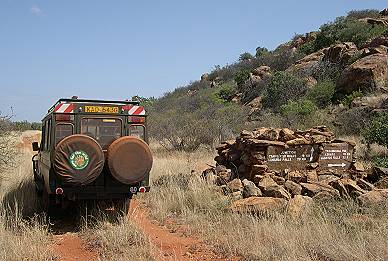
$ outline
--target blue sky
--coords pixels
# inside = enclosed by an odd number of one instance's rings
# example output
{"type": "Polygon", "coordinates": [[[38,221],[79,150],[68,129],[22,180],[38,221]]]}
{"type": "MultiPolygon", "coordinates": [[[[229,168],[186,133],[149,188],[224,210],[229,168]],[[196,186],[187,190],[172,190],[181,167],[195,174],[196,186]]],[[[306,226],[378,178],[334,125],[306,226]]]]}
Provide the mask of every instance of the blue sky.
{"type": "Polygon", "coordinates": [[[320,25],[355,9],[381,9],[388,7],[385,0],[338,0],[316,1],[309,0],[287,1],[274,0],[270,1],[230,1],[226,0],[198,1],[180,1],[78,0],[0,0],[0,109],[4,115],[9,113],[12,106],[15,120],[39,121],[46,111],[58,98],[76,95],[83,98],[116,99],[125,99],[137,94],[143,96],[160,96],[167,91],[186,84],[199,78],[201,74],[212,69],[216,65],[223,65],[236,61],[240,53],[248,51],[253,53],[257,46],[263,46],[271,49],[288,40],[296,33],[303,33],[318,29],[320,25]]]}

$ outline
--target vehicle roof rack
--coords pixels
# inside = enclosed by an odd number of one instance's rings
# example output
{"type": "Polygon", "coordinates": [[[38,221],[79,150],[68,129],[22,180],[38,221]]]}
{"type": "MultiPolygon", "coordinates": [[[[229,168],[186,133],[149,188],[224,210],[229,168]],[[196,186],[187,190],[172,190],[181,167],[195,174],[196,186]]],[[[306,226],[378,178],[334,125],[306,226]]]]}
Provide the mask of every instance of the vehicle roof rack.
{"type": "Polygon", "coordinates": [[[56,105],[62,102],[81,103],[94,103],[109,104],[113,104],[132,105],[138,105],[141,103],[138,101],[132,101],[127,100],[123,101],[111,100],[104,100],[86,99],[81,99],[61,98],[47,111],[50,112],[54,109],[56,105]]]}

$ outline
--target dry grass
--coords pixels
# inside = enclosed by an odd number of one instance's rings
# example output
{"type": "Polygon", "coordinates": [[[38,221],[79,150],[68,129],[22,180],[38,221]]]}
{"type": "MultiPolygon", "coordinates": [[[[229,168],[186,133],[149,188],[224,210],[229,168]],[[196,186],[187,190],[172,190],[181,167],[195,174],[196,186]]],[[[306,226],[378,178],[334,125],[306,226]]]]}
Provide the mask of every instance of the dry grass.
{"type": "Polygon", "coordinates": [[[98,251],[101,260],[152,260],[150,244],[142,233],[128,218],[123,218],[117,225],[107,221],[101,220],[96,225],[91,228],[84,227],[82,234],[88,243],[88,246],[93,249],[98,251]]]}
{"type": "Polygon", "coordinates": [[[20,149],[14,159],[15,166],[1,173],[2,178],[0,188],[0,198],[1,202],[0,209],[0,260],[55,260],[55,256],[49,251],[47,247],[50,242],[50,236],[48,232],[48,228],[44,221],[43,217],[36,215],[37,207],[37,199],[34,188],[31,161],[32,153],[27,149],[20,149]]]}
{"type": "MultiPolygon", "coordinates": [[[[152,215],[161,222],[172,217],[178,221],[189,225],[190,232],[199,235],[213,244],[223,253],[230,255],[237,254],[248,260],[388,260],[388,209],[384,207],[360,210],[355,203],[350,201],[344,202],[334,202],[324,205],[316,204],[309,214],[297,221],[293,221],[284,213],[279,213],[269,216],[254,217],[249,215],[242,215],[234,214],[225,210],[228,199],[219,196],[213,187],[200,179],[188,174],[191,166],[186,162],[181,160],[189,156],[179,153],[156,156],[153,172],[157,174],[151,192],[146,195],[144,199],[152,210],[152,215]],[[165,173],[174,177],[163,177],[160,173],[165,173]],[[176,175],[183,172],[187,173],[176,175]]],[[[191,157],[195,159],[203,157],[194,153],[191,157]]],[[[207,162],[211,162],[209,157],[207,162]]]]}

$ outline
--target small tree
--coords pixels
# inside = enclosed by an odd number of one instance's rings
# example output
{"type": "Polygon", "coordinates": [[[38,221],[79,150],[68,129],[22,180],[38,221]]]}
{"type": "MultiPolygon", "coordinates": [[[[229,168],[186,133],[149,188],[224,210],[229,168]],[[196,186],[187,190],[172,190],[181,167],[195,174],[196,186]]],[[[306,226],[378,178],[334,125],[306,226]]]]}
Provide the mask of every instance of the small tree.
{"type": "Polygon", "coordinates": [[[249,52],[246,52],[242,53],[239,57],[239,61],[247,61],[253,59],[253,58],[252,54],[248,53],[249,52]]]}
{"type": "Polygon", "coordinates": [[[260,57],[264,55],[269,53],[268,49],[264,47],[258,47],[256,48],[256,52],[255,56],[258,57],[260,57]]]}
{"type": "Polygon", "coordinates": [[[2,172],[9,168],[13,166],[15,162],[15,156],[16,152],[15,145],[15,132],[12,132],[12,125],[10,121],[11,116],[1,116],[0,114],[0,178],[2,173],[2,172]]]}

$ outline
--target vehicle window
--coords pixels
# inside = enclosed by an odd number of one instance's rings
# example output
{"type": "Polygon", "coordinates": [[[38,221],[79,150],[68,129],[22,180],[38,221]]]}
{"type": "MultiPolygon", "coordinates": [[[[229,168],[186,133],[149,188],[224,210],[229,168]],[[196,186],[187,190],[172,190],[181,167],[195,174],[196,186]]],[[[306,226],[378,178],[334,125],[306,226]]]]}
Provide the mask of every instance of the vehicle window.
{"type": "Polygon", "coordinates": [[[55,145],[56,145],[64,138],[73,134],[73,126],[70,124],[58,124],[56,125],[55,134],[55,145]]]}
{"type": "Polygon", "coordinates": [[[109,118],[83,118],[81,122],[81,133],[89,136],[97,140],[103,149],[107,149],[112,142],[121,136],[122,124],[121,120],[117,119],[109,118]]]}
{"type": "Polygon", "coordinates": [[[130,126],[129,127],[129,136],[134,136],[140,139],[144,140],[145,136],[145,127],[142,125],[132,125],[130,126]]]}
{"type": "Polygon", "coordinates": [[[47,126],[46,130],[47,136],[46,149],[47,151],[50,147],[51,143],[51,120],[50,118],[47,122],[47,126]]]}
{"type": "Polygon", "coordinates": [[[46,122],[43,122],[42,125],[42,134],[40,147],[43,151],[45,146],[46,141],[45,143],[46,135],[46,122]]]}

